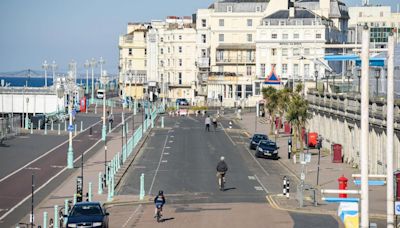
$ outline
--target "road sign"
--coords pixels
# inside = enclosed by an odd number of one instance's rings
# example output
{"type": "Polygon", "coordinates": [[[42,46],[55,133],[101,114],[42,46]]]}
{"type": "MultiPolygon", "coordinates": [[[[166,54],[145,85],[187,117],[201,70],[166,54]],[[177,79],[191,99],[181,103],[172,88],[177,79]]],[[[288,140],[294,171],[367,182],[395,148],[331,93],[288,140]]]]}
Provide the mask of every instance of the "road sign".
{"type": "Polygon", "coordinates": [[[76,110],[74,109],[73,108],[72,113],[73,118],[75,118],[76,114],[76,110]]]}
{"type": "Polygon", "coordinates": [[[73,125],[69,125],[68,128],[67,128],[69,132],[75,131],[74,130],[74,126],[73,125]]]}
{"type": "Polygon", "coordinates": [[[396,201],[395,204],[395,215],[400,215],[400,201],[396,201]]]}

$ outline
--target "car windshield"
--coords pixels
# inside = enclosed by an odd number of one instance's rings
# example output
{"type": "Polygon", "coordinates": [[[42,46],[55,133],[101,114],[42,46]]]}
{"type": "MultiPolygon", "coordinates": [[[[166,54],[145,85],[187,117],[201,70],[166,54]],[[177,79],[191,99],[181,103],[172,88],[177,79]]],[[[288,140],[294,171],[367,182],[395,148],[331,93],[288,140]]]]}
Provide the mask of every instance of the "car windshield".
{"type": "Polygon", "coordinates": [[[253,139],[258,141],[263,139],[267,139],[268,138],[264,135],[254,135],[253,139]]]}
{"type": "Polygon", "coordinates": [[[276,143],[275,145],[275,142],[273,142],[264,140],[260,142],[260,147],[264,148],[269,147],[275,147],[276,143]]]}
{"type": "Polygon", "coordinates": [[[79,216],[84,215],[88,216],[93,215],[103,215],[101,207],[98,205],[77,205],[75,206],[74,206],[71,212],[71,216],[79,216]]]}

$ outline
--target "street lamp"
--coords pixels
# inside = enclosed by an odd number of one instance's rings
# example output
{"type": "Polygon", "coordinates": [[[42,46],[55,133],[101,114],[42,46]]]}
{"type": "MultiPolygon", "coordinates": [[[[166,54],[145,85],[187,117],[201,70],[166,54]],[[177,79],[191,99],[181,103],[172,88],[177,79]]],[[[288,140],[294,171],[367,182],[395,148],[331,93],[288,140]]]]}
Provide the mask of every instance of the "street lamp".
{"type": "Polygon", "coordinates": [[[318,70],[315,70],[314,74],[316,81],[315,87],[317,91],[318,91],[317,85],[318,83],[317,79],[318,81],[318,72],[319,74],[318,70]]]}
{"type": "Polygon", "coordinates": [[[346,75],[348,82],[348,87],[347,92],[350,92],[350,87],[351,89],[350,84],[350,79],[352,75],[352,74],[351,70],[347,70],[346,75]]]}
{"type": "Polygon", "coordinates": [[[97,67],[97,62],[93,57],[90,62],[91,72],[91,80],[92,78],[91,82],[92,80],[91,85],[91,99],[93,102],[94,96],[94,68],[97,67]]]}
{"type": "Polygon", "coordinates": [[[57,115],[59,115],[59,101],[60,99],[64,97],[64,91],[65,93],[63,86],[62,88],[61,80],[62,79],[58,78],[56,86],[57,86],[56,92],[57,90],[57,96],[59,100],[57,101],[57,115]]]}
{"type": "Polygon", "coordinates": [[[327,71],[325,71],[326,83],[326,90],[328,94],[329,92],[329,77],[331,76],[331,72],[327,71]]]}
{"type": "Polygon", "coordinates": [[[26,97],[26,102],[27,106],[26,104],[27,108],[26,111],[25,124],[25,128],[28,129],[29,125],[27,124],[29,124],[28,120],[29,122],[29,116],[28,118],[29,111],[28,113],[29,103],[29,97],[26,97]]]}
{"type": "Polygon", "coordinates": [[[54,85],[55,77],[55,70],[57,69],[57,65],[55,61],[53,59],[52,65],[51,63],[52,73],[53,83],[54,85]]]}
{"type": "MultiPolygon", "coordinates": [[[[46,59],[42,65],[43,70],[44,68],[45,76],[45,87],[46,87],[48,86],[47,81],[47,71],[50,67],[51,66],[47,63],[46,59]]],[[[54,78],[52,79],[54,80],[54,78]]],[[[54,81],[52,82],[54,83],[54,81]]]]}
{"type": "Polygon", "coordinates": [[[69,134],[69,145],[67,153],[67,166],[68,170],[73,168],[73,153],[74,155],[73,148],[72,140],[73,126],[73,116],[72,111],[74,100],[73,102],[73,97],[76,86],[74,79],[73,72],[69,70],[68,75],[68,76],[65,81],[65,88],[68,95],[68,102],[69,120],[69,124],[68,128],[69,134]]]}
{"type": "Polygon", "coordinates": [[[358,68],[357,70],[358,84],[358,93],[360,93],[361,78],[361,68],[358,68]]]}
{"type": "Polygon", "coordinates": [[[88,81],[88,75],[89,71],[88,73],[90,67],[90,63],[89,60],[86,60],[84,64],[84,68],[86,69],[86,83],[85,90],[85,94],[88,94],[88,87],[89,87],[88,83],[89,79],[88,81]]]}
{"type": "MultiPolygon", "coordinates": [[[[100,72],[102,75],[103,71],[103,66],[105,63],[105,61],[101,56],[98,62],[100,65],[100,72]]],[[[103,89],[105,89],[104,87],[103,89]]]]}
{"type": "Polygon", "coordinates": [[[72,59],[70,63],[69,64],[69,71],[72,71],[74,75],[75,83],[76,85],[77,81],[77,63],[76,61],[72,59]]]}
{"type": "Polygon", "coordinates": [[[377,67],[375,71],[376,85],[376,97],[378,97],[379,93],[378,87],[379,83],[380,73],[380,69],[378,68],[377,67]]]}
{"type": "MultiPolygon", "coordinates": [[[[106,124],[106,92],[104,92],[103,101],[103,121],[102,136],[102,140],[105,141],[106,139],[106,133],[107,129],[106,124]]],[[[101,74],[100,81],[103,86],[104,88],[109,81],[109,78],[106,71],[102,71],[101,74]]]]}

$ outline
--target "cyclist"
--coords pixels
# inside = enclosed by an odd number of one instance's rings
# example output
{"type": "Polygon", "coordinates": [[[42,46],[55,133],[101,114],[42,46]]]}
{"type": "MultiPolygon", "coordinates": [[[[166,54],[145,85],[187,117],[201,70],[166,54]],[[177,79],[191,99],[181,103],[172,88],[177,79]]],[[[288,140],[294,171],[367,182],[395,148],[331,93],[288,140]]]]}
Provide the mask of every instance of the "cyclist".
{"type": "Polygon", "coordinates": [[[217,175],[218,181],[220,188],[221,191],[223,191],[222,186],[221,179],[225,180],[225,175],[228,170],[228,167],[225,161],[223,156],[221,156],[216,168],[217,170],[217,175]]]}
{"type": "Polygon", "coordinates": [[[215,132],[217,128],[217,118],[214,116],[212,120],[214,128],[215,132]]]}
{"type": "Polygon", "coordinates": [[[160,213],[161,215],[163,206],[165,203],[166,202],[165,199],[163,192],[163,190],[160,190],[158,194],[154,199],[155,207],[155,214],[154,216],[156,219],[158,207],[160,209],[160,213]]]}
{"type": "Polygon", "coordinates": [[[210,125],[211,123],[210,116],[208,115],[205,120],[205,124],[206,128],[205,129],[206,131],[210,131],[210,125]]]}

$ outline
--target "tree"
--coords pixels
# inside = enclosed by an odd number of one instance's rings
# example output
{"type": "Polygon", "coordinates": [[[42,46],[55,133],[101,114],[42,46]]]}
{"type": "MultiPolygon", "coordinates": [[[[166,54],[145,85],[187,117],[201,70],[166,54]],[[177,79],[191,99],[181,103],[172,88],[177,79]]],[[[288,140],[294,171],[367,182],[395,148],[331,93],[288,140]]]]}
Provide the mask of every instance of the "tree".
{"type": "Polygon", "coordinates": [[[266,101],[265,108],[269,114],[270,116],[271,121],[270,134],[273,134],[274,125],[275,119],[275,115],[278,109],[278,94],[276,88],[268,86],[263,88],[262,91],[263,96],[266,101]]]}
{"type": "MultiPolygon", "coordinates": [[[[291,89],[285,88],[283,90],[279,90],[278,93],[278,111],[281,122],[284,115],[287,111],[288,105],[290,101],[291,95],[292,94],[290,90],[291,89]]],[[[281,126],[279,126],[278,129],[281,129],[281,126]]]]}

